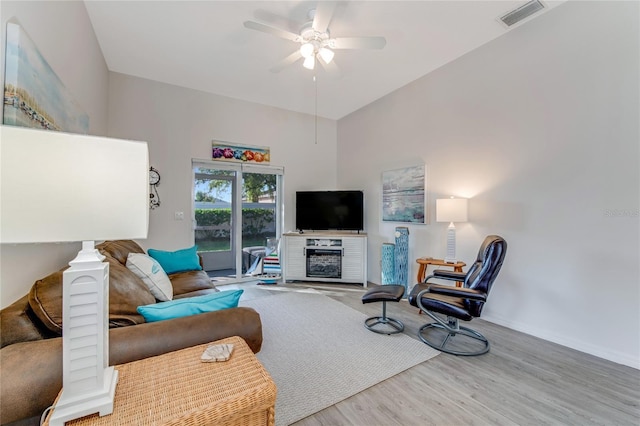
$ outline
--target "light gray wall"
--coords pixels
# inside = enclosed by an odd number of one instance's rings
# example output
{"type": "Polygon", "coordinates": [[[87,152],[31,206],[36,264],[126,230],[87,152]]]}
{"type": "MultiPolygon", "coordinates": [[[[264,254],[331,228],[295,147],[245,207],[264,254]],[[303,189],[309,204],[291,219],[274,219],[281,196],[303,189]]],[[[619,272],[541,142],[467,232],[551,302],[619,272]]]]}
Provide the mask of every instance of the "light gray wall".
{"type": "MultiPolygon", "coordinates": [[[[6,24],[9,19],[15,18],[31,38],[51,67],[78,103],[90,117],[90,134],[106,135],[107,125],[108,70],[95,36],[83,2],[79,1],[4,1],[0,2],[1,41],[0,46],[0,81],[4,82],[4,69],[6,24]]],[[[73,258],[80,248],[80,244],[0,245],[0,306],[5,307],[27,293],[34,281],[64,266],[73,258]]]]}
{"type": "Polygon", "coordinates": [[[337,172],[336,147],[336,121],[318,118],[318,136],[316,145],[314,116],[296,113],[116,73],[110,73],[109,94],[109,136],[147,141],[149,145],[151,164],[162,174],[158,189],[162,205],[150,213],[149,239],[140,242],[144,247],[172,250],[192,244],[192,223],[189,217],[192,211],[192,185],[191,158],[211,159],[211,141],[215,140],[271,147],[271,165],[285,166],[285,231],[294,229],[293,209],[296,190],[335,188],[337,172]],[[185,221],[174,221],[175,211],[185,212],[185,221]]]}
{"type": "MultiPolygon", "coordinates": [[[[380,223],[380,172],[423,162],[428,170],[430,225],[410,227],[410,259],[423,256],[444,257],[446,224],[435,222],[435,199],[452,195],[470,198],[469,222],[457,226],[458,257],[469,264],[486,234],[501,234],[509,244],[505,263],[483,314],[484,319],[637,368],[640,360],[639,183],[639,2],[569,2],[553,10],[339,121],[338,185],[366,188],[368,203],[366,226],[369,236],[369,281],[380,282],[380,243],[393,240],[394,225],[380,223]],[[363,167],[354,168],[351,158],[364,158],[363,167]]],[[[415,280],[416,263],[410,276],[415,280]]]]}

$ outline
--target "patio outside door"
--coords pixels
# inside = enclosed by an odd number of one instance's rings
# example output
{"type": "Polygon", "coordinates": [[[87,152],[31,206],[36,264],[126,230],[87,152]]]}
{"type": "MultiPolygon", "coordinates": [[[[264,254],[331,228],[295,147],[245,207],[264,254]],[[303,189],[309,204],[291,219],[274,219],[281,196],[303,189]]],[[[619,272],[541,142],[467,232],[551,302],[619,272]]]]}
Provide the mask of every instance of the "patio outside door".
{"type": "Polygon", "coordinates": [[[233,215],[235,208],[236,172],[232,170],[224,170],[202,167],[194,167],[194,180],[195,194],[194,198],[195,226],[194,235],[195,243],[198,247],[198,252],[203,260],[203,266],[206,271],[215,271],[216,274],[229,275],[235,274],[235,257],[233,215]]]}
{"type": "Polygon", "coordinates": [[[282,197],[283,169],[279,167],[250,165],[199,160],[193,160],[194,187],[193,198],[194,241],[203,260],[204,268],[213,279],[220,281],[240,281],[262,271],[261,264],[258,259],[266,254],[267,239],[271,241],[280,238],[283,213],[282,197]]]}

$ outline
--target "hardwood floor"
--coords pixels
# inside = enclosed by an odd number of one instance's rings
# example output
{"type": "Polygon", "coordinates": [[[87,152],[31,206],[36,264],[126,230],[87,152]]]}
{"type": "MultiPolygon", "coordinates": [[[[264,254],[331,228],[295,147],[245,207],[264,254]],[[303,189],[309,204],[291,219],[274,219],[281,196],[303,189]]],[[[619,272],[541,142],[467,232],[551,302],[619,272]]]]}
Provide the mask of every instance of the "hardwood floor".
{"type": "MultiPolygon", "coordinates": [[[[442,354],[296,423],[295,426],[338,425],[544,425],[640,425],[640,371],[552,343],[475,318],[469,325],[484,334],[491,343],[490,353],[476,357],[460,357],[442,354]]],[[[274,294],[284,291],[314,289],[368,315],[378,315],[381,309],[380,304],[361,304],[361,297],[365,289],[355,285],[348,285],[296,283],[275,286],[267,290],[274,294]]],[[[428,317],[418,314],[417,309],[404,302],[388,304],[388,315],[403,320],[406,334],[417,339],[417,329],[426,322],[428,317]]]]}
{"type": "MultiPolygon", "coordinates": [[[[640,370],[618,364],[488,322],[478,318],[466,324],[485,335],[491,344],[490,353],[475,357],[459,357],[443,353],[432,359],[407,370],[339,403],[295,423],[296,426],[360,425],[364,426],[463,425],[640,425],[640,370]]],[[[264,297],[265,291],[274,295],[287,291],[317,291],[369,316],[379,315],[382,309],[379,303],[362,304],[362,294],[367,290],[358,285],[294,283],[274,286],[238,285],[246,291],[243,297],[264,297]]],[[[401,320],[405,326],[404,334],[418,340],[418,329],[429,321],[427,316],[418,314],[418,310],[404,301],[387,304],[387,315],[401,320]]]]}

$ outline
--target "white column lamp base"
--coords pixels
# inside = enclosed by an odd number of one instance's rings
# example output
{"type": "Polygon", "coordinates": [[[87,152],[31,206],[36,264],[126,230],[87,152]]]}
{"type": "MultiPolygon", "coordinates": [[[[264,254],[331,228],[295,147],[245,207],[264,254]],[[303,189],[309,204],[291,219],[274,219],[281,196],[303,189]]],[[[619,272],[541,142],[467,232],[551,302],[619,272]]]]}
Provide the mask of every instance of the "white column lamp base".
{"type": "Polygon", "coordinates": [[[448,226],[447,233],[447,242],[446,255],[444,261],[447,263],[457,263],[456,256],[456,230],[452,221],[448,226]]]}
{"type": "Polygon", "coordinates": [[[112,366],[104,369],[104,388],[83,395],[67,396],[63,388],[62,393],[49,420],[49,426],[64,426],[65,422],[93,414],[97,412],[101,416],[110,415],[113,411],[115,392],[118,379],[118,371],[112,366]]]}
{"type": "Polygon", "coordinates": [[[93,241],[85,241],[76,258],[70,262],[70,267],[63,274],[63,390],[50,418],[50,426],[63,426],[65,422],[98,412],[101,417],[112,413],[118,373],[113,367],[109,367],[109,330],[108,326],[109,292],[109,264],[102,261],[104,257],[95,249],[93,241]]]}

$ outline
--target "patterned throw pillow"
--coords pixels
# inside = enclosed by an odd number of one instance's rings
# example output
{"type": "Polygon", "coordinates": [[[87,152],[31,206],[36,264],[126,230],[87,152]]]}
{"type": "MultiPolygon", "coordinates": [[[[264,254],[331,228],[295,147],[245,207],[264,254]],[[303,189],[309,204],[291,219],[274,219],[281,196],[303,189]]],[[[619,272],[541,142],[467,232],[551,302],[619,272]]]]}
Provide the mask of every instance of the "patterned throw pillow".
{"type": "Polygon", "coordinates": [[[164,270],[156,260],[146,254],[136,253],[129,253],[126,264],[127,268],[133,272],[137,276],[141,278],[155,298],[160,301],[169,301],[173,299],[173,290],[171,282],[164,270]]]}

